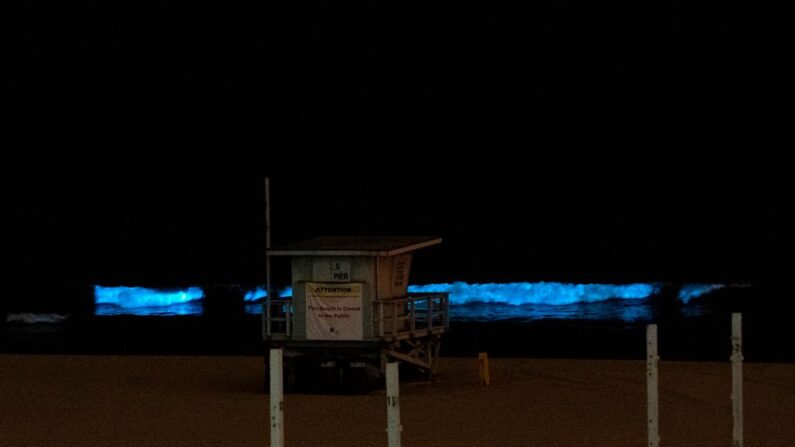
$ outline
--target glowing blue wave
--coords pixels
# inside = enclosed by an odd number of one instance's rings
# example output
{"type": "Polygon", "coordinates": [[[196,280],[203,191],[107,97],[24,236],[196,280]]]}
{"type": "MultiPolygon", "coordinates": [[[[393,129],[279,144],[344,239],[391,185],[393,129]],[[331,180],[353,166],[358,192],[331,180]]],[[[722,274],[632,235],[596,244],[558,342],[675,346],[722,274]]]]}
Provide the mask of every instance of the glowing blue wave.
{"type": "Polygon", "coordinates": [[[264,287],[257,287],[253,290],[245,291],[244,297],[244,301],[255,301],[267,297],[267,292],[264,287]]]}
{"type": "MultiPolygon", "coordinates": [[[[450,294],[451,318],[460,319],[551,318],[618,319],[626,320],[649,319],[653,314],[651,303],[643,299],[660,293],[661,285],[646,283],[616,285],[606,284],[576,284],[553,282],[486,284],[471,284],[462,282],[408,286],[411,293],[434,293],[445,292],[450,294]]],[[[193,287],[183,290],[160,290],[137,287],[109,287],[95,286],[96,315],[200,315],[204,312],[202,301],[204,294],[201,288],[193,287]]],[[[727,286],[719,284],[684,284],[677,297],[686,304],[694,298],[727,286]]],[[[259,286],[244,293],[245,313],[257,314],[263,312],[259,301],[266,297],[265,286],[259,286]]],[[[278,296],[285,297],[292,296],[292,289],[287,287],[279,291],[278,296]]]]}
{"type": "Polygon", "coordinates": [[[139,287],[111,287],[95,286],[94,291],[95,303],[98,305],[112,305],[128,309],[150,307],[162,307],[185,303],[198,300],[204,298],[204,291],[199,287],[193,287],[183,290],[161,290],[139,287]]]}
{"type": "MultiPolygon", "coordinates": [[[[265,286],[257,286],[254,290],[250,290],[245,292],[244,297],[244,301],[252,302],[263,299],[267,296],[267,291],[265,290],[265,286]]],[[[292,295],[292,287],[286,287],[276,293],[280,297],[288,297],[292,295]]]]}
{"type": "Polygon", "coordinates": [[[643,299],[659,292],[660,288],[659,284],[648,284],[642,283],[618,285],[604,284],[574,284],[554,282],[521,283],[487,284],[470,284],[463,282],[409,286],[409,292],[416,293],[440,293],[445,292],[450,294],[450,304],[455,305],[460,305],[472,303],[498,303],[514,305],[533,304],[562,305],[578,303],[589,303],[613,299],[643,299]]]}
{"type": "Polygon", "coordinates": [[[692,299],[708,293],[726,286],[723,284],[684,284],[678,292],[678,297],[683,303],[687,304],[692,299]]]}

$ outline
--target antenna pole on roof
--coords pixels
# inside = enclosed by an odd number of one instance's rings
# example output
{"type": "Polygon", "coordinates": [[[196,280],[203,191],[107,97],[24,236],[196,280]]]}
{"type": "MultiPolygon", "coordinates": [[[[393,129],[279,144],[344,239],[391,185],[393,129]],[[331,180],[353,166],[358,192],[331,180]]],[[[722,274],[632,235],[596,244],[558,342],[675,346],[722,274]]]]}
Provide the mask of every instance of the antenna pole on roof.
{"type": "Polygon", "coordinates": [[[271,240],[270,217],[270,191],[269,178],[265,177],[265,216],[266,238],[265,242],[266,248],[266,289],[267,295],[265,301],[265,308],[263,312],[263,334],[270,336],[267,318],[270,316],[266,314],[270,312],[270,302],[272,298],[271,271],[271,262],[270,258],[271,240]]]}

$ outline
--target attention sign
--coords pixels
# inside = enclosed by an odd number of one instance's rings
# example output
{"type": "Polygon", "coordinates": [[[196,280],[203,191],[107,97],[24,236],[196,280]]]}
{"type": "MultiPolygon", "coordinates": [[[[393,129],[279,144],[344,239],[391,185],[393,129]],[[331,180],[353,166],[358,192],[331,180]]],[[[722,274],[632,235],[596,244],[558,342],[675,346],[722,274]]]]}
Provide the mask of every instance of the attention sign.
{"type": "Polygon", "coordinates": [[[306,338],[312,340],[362,340],[363,336],[362,291],[362,283],[324,283],[308,282],[306,286],[306,338]]]}

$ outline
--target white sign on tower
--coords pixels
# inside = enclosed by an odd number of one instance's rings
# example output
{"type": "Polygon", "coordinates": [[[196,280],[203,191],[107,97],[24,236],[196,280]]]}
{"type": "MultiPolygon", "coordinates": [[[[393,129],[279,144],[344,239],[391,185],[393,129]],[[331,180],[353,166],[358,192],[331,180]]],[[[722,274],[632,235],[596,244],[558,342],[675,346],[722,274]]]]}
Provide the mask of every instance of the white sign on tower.
{"type": "Polygon", "coordinates": [[[307,282],[306,287],[306,338],[310,340],[363,340],[362,283],[325,283],[307,282]]]}

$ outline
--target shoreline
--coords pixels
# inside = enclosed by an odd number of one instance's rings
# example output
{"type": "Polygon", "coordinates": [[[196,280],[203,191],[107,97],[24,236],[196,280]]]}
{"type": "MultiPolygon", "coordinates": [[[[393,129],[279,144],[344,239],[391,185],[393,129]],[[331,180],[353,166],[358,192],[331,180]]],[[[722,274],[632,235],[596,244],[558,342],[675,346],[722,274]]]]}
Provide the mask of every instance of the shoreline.
{"type": "MultiPolygon", "coordinates": [[[[8,323],[0,329],[0,353],[136,355],[265,355],[265,345],[261,337],[261,320],[257,315],[217,315],[213,316],[179,316],[157,317],[123,316],[106,317],[76,316],[57,324],[24,324],[8,323]]],[[[631,324],[617,320],[569,320],[503,320],[490,322],[470,321],[451,321],[450,329],[442,338],[441,355],[449,357],[471,357],[486,351],[493,357],[610,359],[645,359],[645,324],[631,324]]],[[[661,359],[700,361],[724,361],[731,355],[730,336],[730,314],[720,314],[707,317],[687,318],[658,322],[661,359]]],[[[756,313],[744,314],[744,355],[748,362],[795,362],[795,331],[783,331],[779,320],[756,313]]]]}

